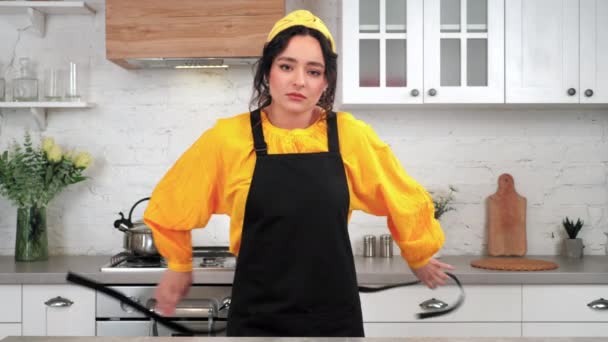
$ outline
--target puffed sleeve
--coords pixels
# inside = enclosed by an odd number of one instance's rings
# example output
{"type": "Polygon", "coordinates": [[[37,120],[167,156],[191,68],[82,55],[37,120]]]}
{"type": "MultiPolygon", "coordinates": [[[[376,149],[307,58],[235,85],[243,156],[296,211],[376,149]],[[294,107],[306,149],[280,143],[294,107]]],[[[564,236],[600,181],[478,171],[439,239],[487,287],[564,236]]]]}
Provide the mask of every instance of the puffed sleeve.
{"type": "Polygon", "coordinates": [[[353,141],[349,142],[351,148],[346,151],[347,156],[343,157],[346,169],[351,185],[351,208],[361,210],[377,216],[386,216],[389,229],[394,240],[401,250],[401,254],[411,268],[423,267],[442,246],[445,238],[439,223],[434,217],[434,209],[432,197],[418,182],[408,175],[388,145],[381,140],[370,126],[356,119],[356,134],[346,133],[353,141]]]}
{"type": "Polygon", "coordinates": [[[219,149],[221,145],[217,126],[207,131],[187,150],[180,157],[163,177],[154,189],[144,215],[144,221],[152,229],[154,241],[159,253],[168,260],[168,269],[185,272],[192,270],[192,252],[191,229],[205,227],[212,214],[216,213],[221,205],[223,176],[221,155],[219,149]]]}

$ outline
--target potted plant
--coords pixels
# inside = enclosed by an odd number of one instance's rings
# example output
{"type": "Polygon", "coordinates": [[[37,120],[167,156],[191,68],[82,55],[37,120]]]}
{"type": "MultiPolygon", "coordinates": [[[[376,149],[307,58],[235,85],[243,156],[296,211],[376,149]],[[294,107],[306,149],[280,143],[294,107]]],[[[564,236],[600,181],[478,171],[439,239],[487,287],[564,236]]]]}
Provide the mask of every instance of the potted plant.
{"type": "MultiPolygon", "coordinates": [[[[442,215],[449,211],[456,210],[454,207],[450,206],[450,202],[452,202],[454,198],[454,193],[458,191],[454,186],[450,185],[448,187],[449,190],[447,194],[443,193],[439,194],[434,192],[430,192],[432,196],[434,207],[434,218],[438,221],[442,215]]],[[[442,256],[441,249],[433,257],[438,258],[442,256]]]]}
{"type": "Polygon", "coordinates": [[[581,221],[579,217],[575,223],[567,217],[562,221],[563,226],[567,233],[568,239],[564,239],[564,248],[566,256],[573,258],[582,258],[584,245],[583,247],[582,239],[576,237],[584,224],[584,221],[581,221]]]}
{"type": "Polygon", "coordinates": [[[449,185],[449,191],[447,195],[431,193],[433,199],[434,209],[435,209],[434,214],[435,219],[439,220],[441,216],[447,212],[456,209],[450,206],[449,207],[450,202],[454,199],[454,193],[458,191],[453,185],[449,185]]]}
{"type": "Polygon", "coordinates": [[[48,259],[48,247],[46,209],[49,202],[59,193],[69,185],[80,182],[86,179],[82,172],[91,164],[92,157],[86,152],[75,154],[71,152],[65,153],[60,146],[56,144],[52,138],[45,138],[41,146],[34,146],[30,135],[26,131],[23,146],[15,143],[7,150],[0,154],[0,196],[5,197],[17,207],[17,219],[15,253],[15,261],[35,261],[48,259]]]}

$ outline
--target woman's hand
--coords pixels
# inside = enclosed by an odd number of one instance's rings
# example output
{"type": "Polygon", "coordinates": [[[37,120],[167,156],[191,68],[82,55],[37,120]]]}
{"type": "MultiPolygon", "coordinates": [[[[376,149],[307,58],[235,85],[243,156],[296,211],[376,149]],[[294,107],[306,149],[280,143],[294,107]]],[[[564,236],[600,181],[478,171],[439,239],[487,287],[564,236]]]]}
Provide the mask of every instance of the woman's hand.
{"type": "Polygon", "coordinates": [[[158,286],[157,287],[155,293],[156,305],[155,309],[160,314],[164,316],[169,316],[174,314],[176,305],[182,298],[186,296],[192,283],[192,272],[178,272],[170,270],[166,270],[163,275],[158,286]]]}
{"type": "Polygon", "coordinates": [[[430,259],[430,261],[424,266],[416,269],[412,269],[412,271],[421,282],[425,284],[428,288],[434,289],[435,287],[445,285],[447,280],[448,280],[449,276],[445,274],[444,270],[452,270],[455,268],[453,266],[436,260],[437,259],[430,259]]]}

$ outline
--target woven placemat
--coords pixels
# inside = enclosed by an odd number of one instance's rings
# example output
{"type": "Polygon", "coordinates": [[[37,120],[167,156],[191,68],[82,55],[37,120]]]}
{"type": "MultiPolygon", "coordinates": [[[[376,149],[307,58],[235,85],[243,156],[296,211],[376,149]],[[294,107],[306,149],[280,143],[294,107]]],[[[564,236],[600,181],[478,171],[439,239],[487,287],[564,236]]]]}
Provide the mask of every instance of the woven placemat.
{"type": "Polygon", "coordinates": [[[472,261],[471,266],[484,269],[512,271],[533,271],[552,270],[558,268],[557,264],[553,262],[544,260],[515,257],[493,257],[491,258],[484,258],[472,261]]]}

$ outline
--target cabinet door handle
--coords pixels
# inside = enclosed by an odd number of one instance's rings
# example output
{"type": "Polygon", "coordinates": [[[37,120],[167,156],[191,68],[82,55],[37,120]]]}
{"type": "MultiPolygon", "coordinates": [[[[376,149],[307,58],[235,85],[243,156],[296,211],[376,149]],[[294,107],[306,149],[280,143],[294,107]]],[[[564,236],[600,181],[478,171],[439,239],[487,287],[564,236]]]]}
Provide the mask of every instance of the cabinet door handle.
{"type": "MultiPolygon", "coordinates": [[[[121,302],[120,307],[123,311],[127,313],[132,313],[136,310],[124,302],[121,302]]],[[[130,296],[129,297],[130,299],[139,304],[140,303],[141,303],[140,299],[138,297],[130,296]]]]}
{"type": "Polygon", "coordinates": [[[586,97],[592,97],[594,93],[592,89],[586,89],[584,93],[586,97]]]}
{"type": "Polygon", "coordinates": [[[604,311],[608,310],[608,300],[604,299],[605,298],[602,298],[595,300],[587,304],[587,306],[593,310],[604,311]]]}
{"type": "Polygon", "coordinates": [[[569,96],[574,96],[576,94],[576,90],[573,88],[569,88],[567,92],[569,96]]]}
{"type": "Polygon", "coordinates": [[[419,90],[417,89],[412,89],[410,93],[412,95],[410,96],[417,97],[419,94],[419,90]]]}
{"type": "Polygon", "coordinates": [[[47,300],[44,304],[50,307],[68,307],[74,304],[74,302],[66,298],[65,298],[58,296],[57,297],[47,300]]]}
{"type": "Polygon", "coordinates": [[[419,306],[423,309],[428,310],[432,310],[443,309],[449,306],[448,305],[448,304],[440,300],[434,299],[436,298],[432,298],[430,299],[425,301],[419,304],[419,306]]]}
{"type": "Polygon", "coordinates": [[[436,89],[432,88],[430,90],[429,88],[428,95],[431,96],[435,96],[437,93],[436,89]]]}

